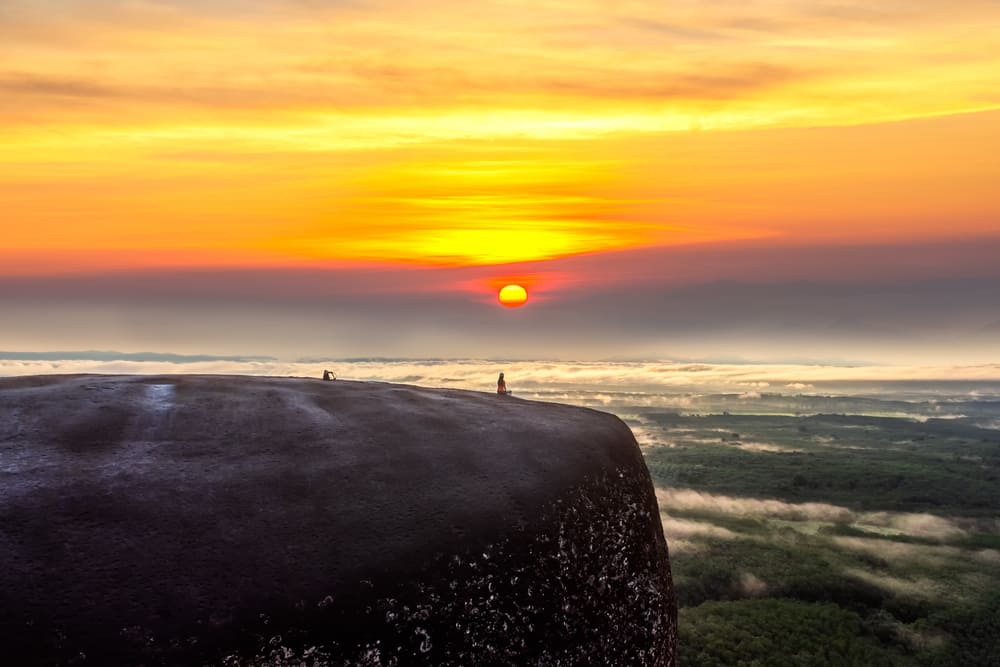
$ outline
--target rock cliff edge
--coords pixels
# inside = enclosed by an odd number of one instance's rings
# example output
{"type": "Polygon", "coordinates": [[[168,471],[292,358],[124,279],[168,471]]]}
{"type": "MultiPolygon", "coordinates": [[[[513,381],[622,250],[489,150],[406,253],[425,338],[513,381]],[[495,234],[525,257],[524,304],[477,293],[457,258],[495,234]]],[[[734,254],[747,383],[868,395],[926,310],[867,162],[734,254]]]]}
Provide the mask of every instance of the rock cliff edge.
{"type": "Polygon", "coordinates": [[[668,558],[650,478],[631,431],[615,416],[580,408],[472,392],[359,382],[223,376],[48,376],[0,379],[0,588],[0,652],[13,664],[384,664],[673,665],[676,624],[668,558]]]}

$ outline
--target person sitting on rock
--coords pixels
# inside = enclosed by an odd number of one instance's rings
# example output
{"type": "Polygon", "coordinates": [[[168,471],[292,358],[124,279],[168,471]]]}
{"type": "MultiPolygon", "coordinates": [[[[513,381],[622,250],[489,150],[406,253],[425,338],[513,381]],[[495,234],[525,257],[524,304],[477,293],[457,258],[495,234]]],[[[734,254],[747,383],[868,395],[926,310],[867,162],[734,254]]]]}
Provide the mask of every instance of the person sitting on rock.
{"type": "Polygon", "coordinates": [[[328,370],[324,370],[323,375],[323,380],[326,381],[331,381],[336,379],[336,376],[328,370]]]}
{"type": "Polygon", "coordinates": [[[503,372],[500,371],[497,386],[497,391],[498,395],[509,395],[513,392],[507,390],[503,372]]]}

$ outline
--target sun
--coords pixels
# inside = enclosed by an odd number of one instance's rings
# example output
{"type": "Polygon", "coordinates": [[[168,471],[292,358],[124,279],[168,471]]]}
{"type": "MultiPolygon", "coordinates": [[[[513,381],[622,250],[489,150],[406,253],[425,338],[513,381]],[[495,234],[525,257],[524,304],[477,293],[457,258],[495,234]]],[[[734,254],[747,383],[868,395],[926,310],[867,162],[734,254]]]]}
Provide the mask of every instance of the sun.
{"type": "Polygon", "coordinates": [[[509,284],[500,289],[498,295],[499,302],[504,306],[512,308],[523,306],[527,300],[527,291],[521,285],[509,284]]]}

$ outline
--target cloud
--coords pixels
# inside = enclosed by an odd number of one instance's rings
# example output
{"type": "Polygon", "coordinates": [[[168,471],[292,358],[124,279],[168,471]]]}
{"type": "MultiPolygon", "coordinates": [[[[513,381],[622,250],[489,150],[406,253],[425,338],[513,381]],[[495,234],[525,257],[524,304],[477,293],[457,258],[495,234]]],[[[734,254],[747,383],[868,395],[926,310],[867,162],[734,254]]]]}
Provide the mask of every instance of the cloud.
{"type": "Polygon", "coordinates": [[[122,92],[165,105],[204,104],[227,110],[265,111],[290,104],[321,113],[332,107],[378,110],[486,105],[508,109],[549,107],[577,112],[589,104],[640,105],[663,101],[686,107],[688,121],[710,125],[737,103],[739,112],[729,117],[743,126],[793,121],[805,125],[858,114],[852,105],[840,104],[841,95],[862,96],[866,121],[878,115],[894,118],[927,113],[927,105],[951,111],[969,110],[966,91],[975,89],[977,66],[987,67],[994,62],[965,31],[965,20],[997,21],[997,9],[984,2],[965,3],[962,20],[938,3],[917,13],[900,5],[874,11],[860,2],[817,8],[805,2],[663,8],[655,3],[629,3],[625,6],[576,2],[531,3],[483,2],[470,14],[465,4],[449,0],[435,3],[433,12],[405,2],[73,2],[58,0],[48,3],[4,2],[0,31],[15,64],[37,63],[33,76],[58,77],[75,70],[82,51],[99,65],[101,80],[119,81],[122,92]],[[936,74],[899,47],[899,25],[914,50],[934,48],[936,57],[958,53],[949,63],[965,76],[950,76],[950,95],[927,95],[926,86],[879,85],[877,99],[866,93],[869,81],[923,81],[936,74]],[[175,81],[179,75],[187,85],[170,90],[143,82],[175,81]],[[31,58],[40,49],[47,58],[31,58]]]}
{"type": "Polygon", "coordinates": [[[671,557],[675,557],[680,554],[696,554],[706,548],[704,542],[681,539],[674,539],[669,542],[668,546],[671,557]]]}
{"type": "MultiPolygon", "coordinates": [[[[0,376],[50,372],[57,367],[66,372],[195,373],[212,372],[312,376],[325,364],[343,378],[477,389],[495,378],[495,371],[504,370],[510,387],[520,396],[575,403],[606,409],[618,409],[630,406],[653,407],[684,411],[699,411],[719,408],[717,395],[690,393],[693,388],[704,392],[725,391],[735,377],[749,373],[760,375],[811,375],[818,381],[879,382],[880,391],[893,392],[884,384],[898,380],[951,381],[959,379],[1000,382],[1000,366],[964,367],[840,367],[797,365],[698,365],[693,371],[691,364],[662,362],[585,362],[502,360],[487,358],[425,360],[344,358],[343,354],[326,354],[302,359],[234,354],[111,352],[29,352],[23,350],[0,355],[0,376]]],[[[975,529],[925,515],[872,514],[866,518],[873,525],[912,531],[914,535],[934,537],[943,531],[975,529]]],[[[257,327],[266,337],[274,333],[256,308],[250,308],[246,319],[239,318],[240,326],[257,327]]],[[[317,335],[328,342],[338,319],[332,317],[328,326],[322,319],[314,326],[317,335]]],[[[664,438],[693,441],[684,434],[654,426],[655,443],[664,438]]],[[[65,322],[67,314],[58,310],[49,313],[53,322],[65,322]]],[[[274,332],[288,328],[284,322],[277,321],[274,332]]],[[[944,386],[933,389],[938,396],[949,389],[944,386]]],[[[766,448],[769,443],[749,443],[754,447],[766,448]]],[[[149,342],[146,329],[138,339],[149,342]]],[[[643,422],[637,423],[638,434],[643,434],[643,422]]],[[[147,315],[140,312],[139,321],[148,321],[147,315]]],[[[234,348],[231,334],[226,346],[234,348]]],[[[155,326],[166,325],[166,321],[151,323],[155,326]]],[[[706,504],[715,496],[704,496],[706,504]]],[[[294,347],[285,352],[302,352],[294,347]]],[[[177,338],[169,330],[165,336],[177,338]]]]}
{"type": "Polygon", "coordinates": [[[791,447],[762,442],[746,441],[737,442],[733,441],[725,441],[724,444],[746,450],[751,451],[767,452],[772,453],[786,453],[803,452],[804,450],[791,447]]]}
{"type": "Polygon", "coordinates": [[[643,72],[625,72],[608,70],[602,73],[591,70],[581,77],[556,78],[542,77],[530,83],[538,94],[550,94],[591,100],[608,99],[661,101],[682,100],[720,101],[737,99],[759,92],[811,77],[816,77],[820,73],[792,67],[763,63],[732,66],[724,68],[714,67],[711,74],[705,74],[703,69],[690,71],[649,73],[643,72]]]}
{"type": "MultiPolygon", "coordinates": [[[[31,47],[47,51],[46,60],[11,59],[16,66],[35,68],[7,77],[0,90],[26,96],[113,98],[120,104],[129,102],[166,107],[202,106],[241,111],[297,108],[319,111],[358,109],[383,113],[388,109],[488,106],[512,109],[559,105],[562,98],[579,102],[671,100],[730,100],[812,75],[809,69],[777,62],[747,62],[746,58],[705,63],[664,57],[651,47],[648,60],[609,66],[607,59],[583,51],[554,48],[548,43],[553,33],[568,31],[562,13],[544,6],[531,8],[536,20],[549,31],[525,31],[503,6],[483,2],[474,19],[443,2],[435,12],[416,12],[400,3],[313,3],[276,10],[263,3],[234,6],[213,2],[199,3],[90,3],[88,9],[73,7],[43,13],[25,3],[0,21],[0,32],[15,46],[28,35],[31,47]],[[82,50],[102,65],[91,80],[68,75],[82,50]],[[176,78],[162,75],[183,72],[185,86],[172,85],[176,78]],[[395,49],[381,45],[395,45],[408,56],[399,58],[395,49]],[[316,28],[318,14],[326,18],[322,29],[316,28]],[[96,22],[104,39],[94,39],[96,22]],[[272,49],[258,48],[264,38],[272,49]]],[[[591,25],[605,25],[610,18],[597,11],[591,25]]],[[[593,40],[594,31],[584,26],[576,36],[593,40]]]]}
{"type": "Polygon", "coordinates": [[[941,581],[919,577],[908,579],[892,576],[882,572],[874,573],[858,568],[845,568],[844,575],[859,579],[884,590],[900,595],[928,600],[953,597],[958,594],[941,581]]]}
{"type": "Polygon", "coordinates": [[[0,72],[0,93],[11,99],[18,95],[39,96],[49,96],[69,98],[96,98],[100,99],[120,96],[117,92],[95,81],[76,78],[64,78],[0,72]]]}
{"type": "Polygon", "coordinates": [[[951,560],[968,558],[970,553],[956,547],[921,545],[896,542],[884,539],[874,539],[853,537],[835,536],[830,539],[839,547],[852,551],[870,554],[891,562],[908,561],[936,568],[946,567],[951,560]]]}
{"type": "Polygon", "coordinates": [[[742,572],[739,578],[739,588],[744,595],[752,597],[758,597],[767,593],[770,588],[766,581],[761,579],[751,572],[742,572]]]}
{"type": "Polygon", "coordinates": [[[880,512],[862,514],[858,520],[860,526],[865,524],[900,532],[910,536],[946,540],[956,539],[965,536],[966,532],[953,520],[935,515],[921,514],[880,512]]]}
{"type": "Polygon", "coordinates": [[[990,549],[985,549],[981,550],[973,551],[973,558],[978,561],[990,565],[995,566],[1000,565],[1000,550],[990,549]]]}
{"type": "Polygon", "coordinates": [[[154,363],[165,362],[177,364],[189,364],[207,362],[249,363],[276,360],[268,357],[256,357],[205,355],[146,352],[134,352],[98,351],[90,350],[88,351],[48,351],[44,352],[0,351],[0,362],[13,361],[99,362],[114,361],[129,361],[143,363],[154,363]]]}
{"type": "MultiPolygon", "coordinates": [[[[856,512],[848,508],[824,503],[790,503],[777,500],[727,496],[677,488],[671,489],[658,488],[656,492],[659,505],[667,511],[671,508],[704,511],[798,521],[816,521],[854,525],[858,528],[946,541],[964,537],[969,533],[960,526],[962,520],[921,513],[871,512],[856,512]]],[[[878,550],[885,554],[910,557],[953,556],[959,553],[958,548],[897,543],[886,540],[835,537],[844,546],[860,550],[878,550]]]]}
{"type": "Polygon", "coordinates": [[[684,540],[693,537],[709,537],[723,539],[737,539],[739,535],[725,528],[710,523],[674,518],[663,515],[661,521],[665,535],[672,549],[675,539],[684,540]]]}
{"type": "MultiPolygon", "coordinates": [[[[604,388],[661,387],[675,394],[750,389],[745,400],[758,400],[753,392],[794,393],[845,393],[844,383],[888,379],[996,379],[993,340],[978,333],[1000,307],[1000,278],[995,260],[987,267],[985,255],[1000,253],[1000,243],[941,245],[937,252],[962,270],[988,275],[953,279],[909,277],[904,264],[926,267],[930,246],[888,246],[880,249],[804,248],[791,253],[809,260],[818,277],[808,282],[785,262],[782,273],[757,283],[751,276],[781,263],[777,249],[716,244],[694,248],[665,248],[493,267],[436,267],[360,264],[324,268],[120,270],[103,273],[0,277],[0,307],[6,312],[0,347],[16,350],[115,349],[200,353],[211,352],[290,359],[306,356],[460,357],[674,359],[713,360],[712,366],[682,361],[574,368],[576,375],[604,388]],[[496,280],[506,275],[529,279],[530,305],[515,312],[495,308],[496,280]],[[911,332],[908,342],[829,330],[830,321],[849,317],[911,332]],[[859,274],[882,253],[900,263],[893,278],[864,277],[852,284],[831,273],[838,262],[859,274]],[[721,280],[701,273],[703,263],[721,280]],[[672,271],[655,273],[654,266],[670,266],[672,271]],[[791,363],[758,365],[747,361],[791,363]]],[[[0,250],[0,261],[8,272],[19,263],[45,266],[31,256],[0,250]]],[[[528,380],[552,388],[540,367],[527,369],[528,380]]],[[[72,261],[89,253],[79,250],[66,254],[72,272],[72,261]]]]}
{"type": "Polygon", "coordinates": [[[777,500],[736,497],[704,493],[687,489],[660,489],[656,491],[658,501],[661,507],[682,509],[697,510],[733,514],[777,518],[801,521],[822,521],[844,523],[852,520],[854,513],[847,508],[823,503],[789,503],[777,500]]]}
{"type": "Polygon", "coordinates": [[[677,22],[673,23],[665,21],[642,17],[627,17],[619,20],[620,25],[643,31],[647,31],[659,35],[664,35],[686,41],[695,42],[702,42],[723,41],[733,38],[723,32],[709,29],[703,29],[677,22]]]}

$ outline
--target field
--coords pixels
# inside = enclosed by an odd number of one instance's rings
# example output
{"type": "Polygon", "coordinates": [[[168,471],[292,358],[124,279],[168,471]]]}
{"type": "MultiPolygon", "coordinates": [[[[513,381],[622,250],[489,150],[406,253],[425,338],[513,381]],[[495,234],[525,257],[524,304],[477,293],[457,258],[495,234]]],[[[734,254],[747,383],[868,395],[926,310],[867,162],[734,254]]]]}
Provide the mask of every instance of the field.
{"type": "Polygon", "coordinates": [[[998,416],[995,401],[947,405],[948,418],[935,418],[942,405],[924,401],[763,396],[702,398],[696,412],[637,406],[615,408],[636,432],[658,491],[664,529],[668,539],[680,612],[680,658],[683,665],[1000,665],[1000,430],[984,427],[998,416]]]}

